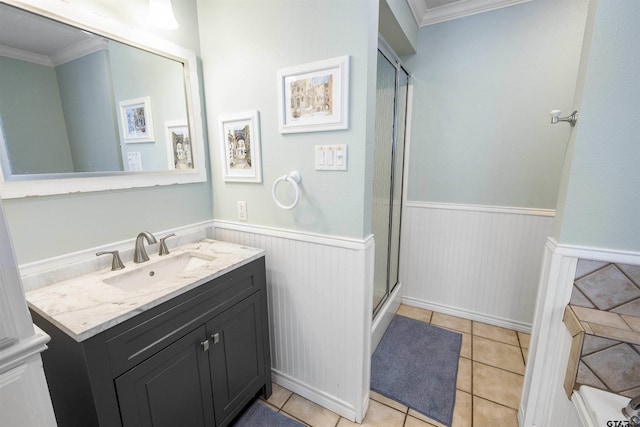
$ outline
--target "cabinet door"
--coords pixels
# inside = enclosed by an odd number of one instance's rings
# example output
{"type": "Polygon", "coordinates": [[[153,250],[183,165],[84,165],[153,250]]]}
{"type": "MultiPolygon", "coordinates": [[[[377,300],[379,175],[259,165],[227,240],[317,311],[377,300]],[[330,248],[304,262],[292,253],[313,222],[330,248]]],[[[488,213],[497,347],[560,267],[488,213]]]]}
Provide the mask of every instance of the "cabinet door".
{"type": "Polygon", "coordinates": [[[212,397],[208,363],[208,343],[205,327],[201,326],[119,377],[115,381],[123,424],[123,426],[151,426],[156,427],[195,426],[214,426],[214,419],[212,397]]]}
{"type": "Polygon", "coordinates": [[[207,332],[212,341],[212,347],[209,355],[212,387],[214,396],[215,417],[217,425],[225,425],[263,385],[265,377],[263,337],[262,329],[261,292],[257,292],[216,317],[207,323],[207,332]]]}

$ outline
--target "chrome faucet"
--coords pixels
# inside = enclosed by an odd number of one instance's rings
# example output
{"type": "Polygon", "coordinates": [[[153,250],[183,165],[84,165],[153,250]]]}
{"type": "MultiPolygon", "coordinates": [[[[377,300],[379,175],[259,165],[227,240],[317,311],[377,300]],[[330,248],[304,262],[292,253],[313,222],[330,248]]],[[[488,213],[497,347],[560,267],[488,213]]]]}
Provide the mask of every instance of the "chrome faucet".
{"type": "Polygon", "coordinates": [[[640,395],[631,400],[629,404],[624,408],[622,410],[623,415],[629,420],[629,427],[635,427],[640,426],[640,395]]]}
{"type": "Polygon", "coordinates": [[[148,244],[152,244],[157,243],[156,238],[149,232],[145,231],[138,234],[135,242],[134,257],[134,263],[141,263],[145,262],[149,260],[146,250],[144,246],[144,239],[146,239],[148,244]]]}

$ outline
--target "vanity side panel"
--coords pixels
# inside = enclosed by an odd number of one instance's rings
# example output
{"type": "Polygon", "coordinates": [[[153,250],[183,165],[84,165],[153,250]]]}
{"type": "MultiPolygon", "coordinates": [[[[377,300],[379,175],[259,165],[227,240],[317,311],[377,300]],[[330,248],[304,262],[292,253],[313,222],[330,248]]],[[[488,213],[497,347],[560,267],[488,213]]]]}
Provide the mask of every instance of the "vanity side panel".
{"type": "MultiPolygon", "coordinates": [[[[88,357],[84,344],[77,342],[37,313],[32,310],[31,314],[34,322],[51,337],[48,350],[42,354],[43,364],[58,426],[97,426],[101,425],[97,409],[98,403],[101,407],[108,403],[108,394],[96,393],[92,386],[92,377],[99,377],[98,372],[89,372],[88,363],[88,357]],[[104,403],[100,403],[101,399],[105,399],[104,403]]],[[[109,417],[109,426],[122,426],[119,417],[109,417]]]]}
{"type": "Polygon", "coordinates": [[[268,301],[266,285],[266,265],[265,256],[256,261],[257,266],[255,273],[255,280],[261,290],[260,297],[260,302],[262,309],[262,314],[261,323],[263,338],[263,345],[265,381],[263,392],[265,399],[271,398],[272,390],[271,358],[270,339],[270,331],[268,307],[268,301]]]}

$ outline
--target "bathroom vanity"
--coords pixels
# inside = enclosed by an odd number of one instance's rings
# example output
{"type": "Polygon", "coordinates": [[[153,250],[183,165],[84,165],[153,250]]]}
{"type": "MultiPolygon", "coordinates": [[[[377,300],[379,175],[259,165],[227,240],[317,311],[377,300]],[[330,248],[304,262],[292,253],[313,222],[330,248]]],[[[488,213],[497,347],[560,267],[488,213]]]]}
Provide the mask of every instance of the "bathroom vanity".
{"type": "Polygon", "coordinates": [[[259,391],[269,398],[271,391],[271,380],[265,276],[264,251],[212,240],[187,245],[169,257],[153,257],[147,264],[131,265],[118,272],[105,271],[88,274],[28,292],[27,296],[34,323],[51,336],[50,348],[43,353],[43,362],[59,426],[224,426],[228,425],[259,391]],[[196,264],[138,288],[121,286],[159,274],[176,259],[200,259],[196,264]]]}

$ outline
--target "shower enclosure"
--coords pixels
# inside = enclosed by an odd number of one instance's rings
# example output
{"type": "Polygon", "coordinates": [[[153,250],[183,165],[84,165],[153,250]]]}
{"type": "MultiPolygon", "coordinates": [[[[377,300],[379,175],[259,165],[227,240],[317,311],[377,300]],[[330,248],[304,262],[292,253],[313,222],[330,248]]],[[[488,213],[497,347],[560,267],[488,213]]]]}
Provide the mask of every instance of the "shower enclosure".
{"type": "Polygon", "coordinates": [[[378,49],[377,74],[376,139],[374,162],[372,221],[372,230],[375,240],[375,257],[373,307],[373,315],[376,315],[398,282],[400,241],[400,228],[402,205],[404,155],[409,75],[391,51],[383,46],[378,49]]]}

